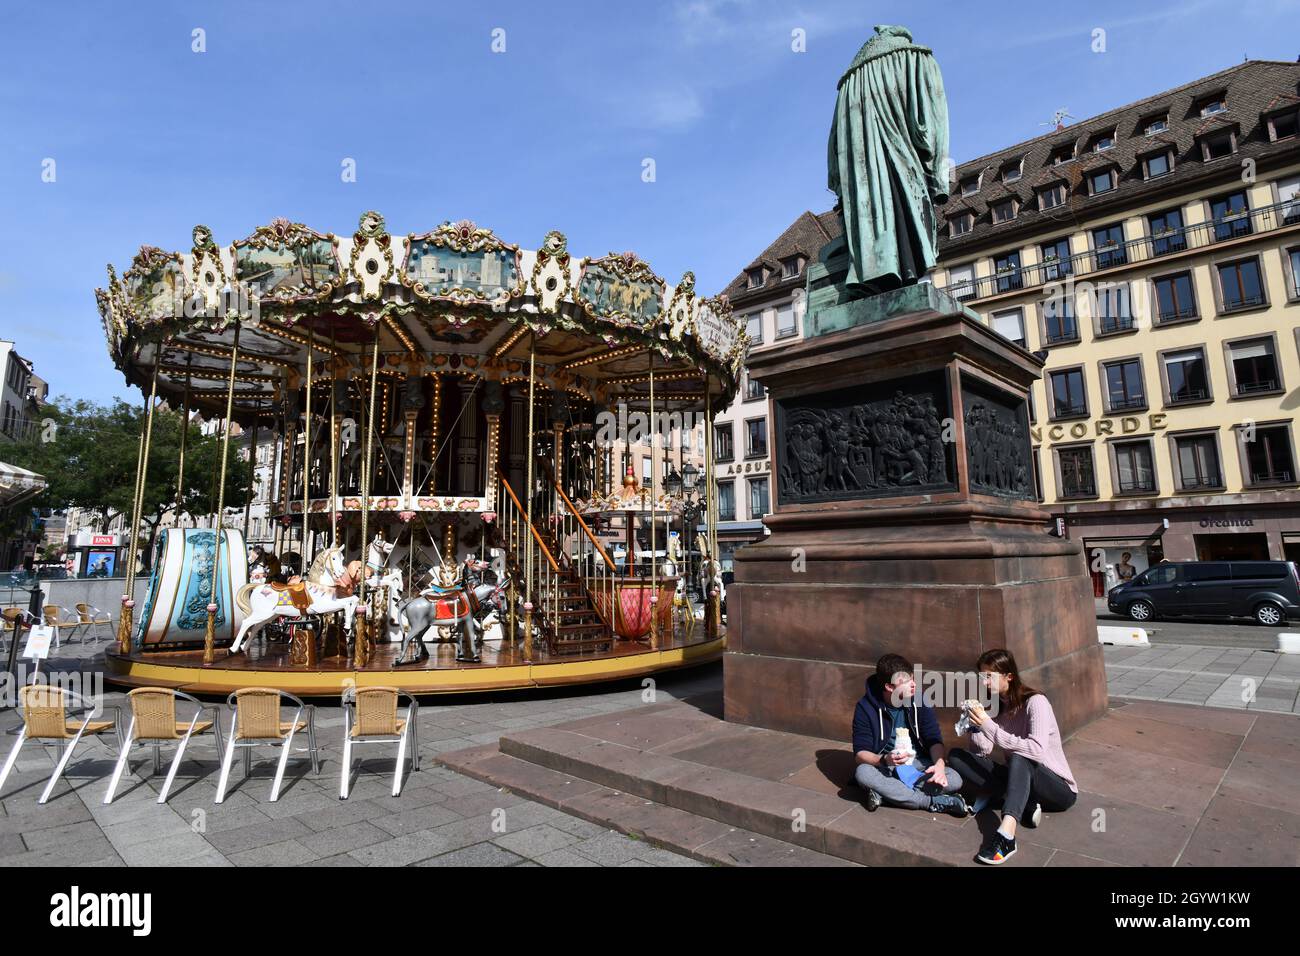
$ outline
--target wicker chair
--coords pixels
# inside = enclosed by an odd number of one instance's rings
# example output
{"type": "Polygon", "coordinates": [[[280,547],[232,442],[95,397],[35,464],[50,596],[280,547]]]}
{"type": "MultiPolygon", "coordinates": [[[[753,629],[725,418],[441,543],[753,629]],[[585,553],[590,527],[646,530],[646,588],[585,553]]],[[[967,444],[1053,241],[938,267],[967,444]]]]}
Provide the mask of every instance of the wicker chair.
{"type": "Polygon", "coordinates": [[[96,641],[100,640],[103,628],[107,625],[108,631],[107,637],[111,640],[113,636],[113,620],[112,615],[84,602],[75,605],[80,623],[93,633],[96,641]]]}
{"type": "Polygon", "coordinates": [[[37,618],[24,608],[20,607],[6,607],[0,613],[4,623],[4,627],[8,629],[10,637],[10,647],[17,638],[19,624],[29,628],[40,623],[37,618]]]}
{"type": "Polygon", "coordinates": [[[277,801],[286,765],[290,755],[295,734],[305,730],[308,736],[308,750],[314,775],[320,773],[314,726],[314,707],[305,705],[301,699],[285,691],[272,688],[245,688],[231,693],[226,703],[233,707],[229,738],[226,743],[215,803],[223,803],[235,748],[244,748],[244,771],[246,776],[251,773],[251,748],[259,746],[279,746],[281,753],[270,797],[271,802],[277,801]],[[296,709],[290,721],[281,720],[281,705],[285,699],[296,709]]]}
{"type": "MultiPolygon", "coordinates": [[[[118,747],[123,747],[117,719],[93,720],[96,706],[73,692],[45,684],[33,684],[21,687],[19,694],[23,725],[0,773],[0,791],[7,779],[25,742],[30,739],[45,742],[65,742],[66,746],[38,802],[46,803],[57,781],[67,766],[77,745],[84,736],[115,732],[118,736],[118,747]],[[83,713],[85,717],[79,721],[75,718],[83,713]]],[[[120,716],[120,709],[112,705],[113,710],[120,716]]]]}
{"type": "Polygon", "coordinates": [[[77,631],[82,625],[81,620],[68,609],[58,605],[48,604],[43,606],[43,623],[53,629],[55,649],[61,645],[61,632],[65,629],[69,629],[69,639],[75,636],[77,631]]]}
{"type": "Polygon", "coordinates": [[[165,743],[177,743],[177,748],[170,765],[164,784],[156,802],[164,804],[191,737],[213,730],[218,758],[223,753],[219,708],[215,705],[205,705],[192,696],[171,688],[145,687],[131,690],[128,696],[131,716],[119,758],[103,801],[104,805],[111,804],[123,773],[129,766],[130,748],[136,744],[153,747],[154,773],[161,772],[161,746],[165,743]],[[176,706],[179,699],[195,705],[193,716],[188,720],[178,719],[176,706]],[[205,710],[211,712],[212,720],[200,720],[205,710]]]}
{"type": "Polygon", "coordinates": [[[397,748],[392,787],[392,796],[396,797],[400,795],[407,750],[409,743],[411,772],[419,771],[418,718],[418,703],[414,697],[391,687],[363,687],[343,695],[344,728],[343,753],[339,799],[347,799],[349,795],[353,746],[358,744],[395,743],[397,748]],[[409,701],[404,719],[398,719],[399,697],[409,701]]]}

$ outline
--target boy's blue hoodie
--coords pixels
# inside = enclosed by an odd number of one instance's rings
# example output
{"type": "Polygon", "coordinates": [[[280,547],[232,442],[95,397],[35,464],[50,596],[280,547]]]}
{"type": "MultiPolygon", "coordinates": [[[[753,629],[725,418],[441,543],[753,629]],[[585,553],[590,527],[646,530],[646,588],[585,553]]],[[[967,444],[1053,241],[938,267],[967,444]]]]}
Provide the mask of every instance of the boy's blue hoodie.
{"type": "MultiPolygon", "coordinates": [[[[878,753],[893,736],[893,722],[888,708],[883,683],[873,674],[866,681],[864,696],[857,702],[853,722],[853,753],[863,751],[878,753]]],[[[942,741],[939,724],[933,708],[914,699],[904,703],[906,722],[918,755],[924,762],[928,762],[931,746],[942,741]]]]}

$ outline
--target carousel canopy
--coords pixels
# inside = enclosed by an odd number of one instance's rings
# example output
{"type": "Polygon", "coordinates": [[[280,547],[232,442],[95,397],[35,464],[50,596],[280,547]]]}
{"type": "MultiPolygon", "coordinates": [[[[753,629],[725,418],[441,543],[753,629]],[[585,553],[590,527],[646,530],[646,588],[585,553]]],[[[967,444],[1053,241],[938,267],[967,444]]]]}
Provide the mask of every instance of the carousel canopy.
{"type": "Polygon", "coordinates": [[[432,374],[462,375],[505,384],[528,380],[530,353],[535,355],[537,388],[577,396],[599,404],[647,409],[653,368],[656,411],[701,409],[709,397],[721,408],[734,396],[748,343],[743,326],[724,297],[697,296],[690,271],[671,287],[632,252],[579,259],[570,255],[563,233],[548,232],[537,251],[524,250],[469,222],[446,223],[427,233],[389,236],[382,215],[367,211],[350,239],[280,219],[227,246],[219,246],[205,226],[196,226],[188,254],[143,245],[120,279],[110,265],[108,288],[95,290],[111,357],[129,382],[147,390],[156,364],[158,393],[176,405],[188,393],[192,408],[223,415],[236,332],[238,337],[233,418],[247,424],[293,400],[304,386],[310,347],[314,383],[366,376],[377,340],[380,375],[389,380],[432,374]]]}

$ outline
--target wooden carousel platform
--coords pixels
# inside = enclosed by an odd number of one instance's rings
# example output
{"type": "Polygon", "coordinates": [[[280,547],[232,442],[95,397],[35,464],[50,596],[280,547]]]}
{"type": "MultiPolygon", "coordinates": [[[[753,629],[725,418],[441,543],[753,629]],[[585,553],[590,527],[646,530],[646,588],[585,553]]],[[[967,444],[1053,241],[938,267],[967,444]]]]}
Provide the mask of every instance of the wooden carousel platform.
{"type": "Polygon", "coordinates": [[[523,646],[490,641],[481,648],[481,663],[457,663],[454,643],[430,644],[430,658],[420,664],[393,666],[401,645],[377,644],[365,669],[357,670],[348,658],[324,658],[312,669],[290,662],[288,645],[258,641],[244,654],[232,656],[219,648],[214,665],[205,668],[200,651],[108,653],[104,680],[126,687],[165,686],[196,694],[226,694],[241,687],[273,686],[307,698],[339,695],[346,686],[391,686],[419,695],[549,687],[624,679],[720,660],[725,646],[726,634],[709,641],[701,625],[689,641],[679,632],[670,639],[664,636],[656,649],[643,642],[617,641],[609,652],[550,656],[544,647],[535,646],[531,662],[524,657],[523,646]]]}

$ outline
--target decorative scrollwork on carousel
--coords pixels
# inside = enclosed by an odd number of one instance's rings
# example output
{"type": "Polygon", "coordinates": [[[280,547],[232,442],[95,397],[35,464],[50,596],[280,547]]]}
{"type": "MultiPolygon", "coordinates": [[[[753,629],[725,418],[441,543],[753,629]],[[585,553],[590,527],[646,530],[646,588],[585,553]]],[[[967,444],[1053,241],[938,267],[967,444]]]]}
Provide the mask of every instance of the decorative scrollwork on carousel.
{"type": "Polygon", "coordinates": [[[393,277],[396,270],[392,247],[392,238],[386,231],[385,219],[375,210],[364,212],[359,220],[357,232],[353,236],[347,271],[351,281],[359,282],[362,287],[361,301],[379,301],[382,296],[382,285],[393,277]]]}
{"type": "Polygon", "coordinates": [[[566,299],[573,300],[574,294],[570,273],[571,257],[567,248],[567,237],[557,229],[547,233],[537,254],[528,284],[537,302],[539,313],[557,314],[560,302],[566,299]]]}
{"type": "Polygon", "coordinates": [[[621,327],[648,331],[656,327],[662,319],[665,281],[634,253],[629,251],[621,254],[612,252],[601,258],[584,258],[581,263],[576,301],[589,317],[612,322],[621,327]]]}
{"type": "Polygon", "coordinates": [[[693,326],[695,305],[695,276],[693,272],[686,271],[677,285],[669,302],[667,312],[669,319],[669,338],[674,341],[681,341],[682,337],[693,326]]]}
{"type": "Polygon", "coordinates": [[[401,281],[420,299],[426,301],[448,301],[466,305],[503,304],[523,294],[522,257],[518,246],[503,242],[488,229],[478,227],[471,221],[463,220],[456,223],[446,222],[429,233],[408,235],[406,259],[401,272],[401,281]]]}
{"type": "MultiPolygon", "coordinates": [[[[321,234],[302,224],[278,217],[267,225],[258,227],[251,237],[234,243],[235,273],[237,280],[262,301],[284,306],[293,305],[305,301],[324,301],[344,283],[337,250],[337,239],[331,234],[321,234]]],[[[296,317],[286,312],[284,318],[292,324],[296,317]]]]}
{"type": "Polygon", "coordinates": [[[143,325],[156,324],[183,313],[180,308],[184,297],[185,283],[181,257],[178,253],[168,252],[154,246],[142,245],[122,279],[131,315],[143,325]]]}

